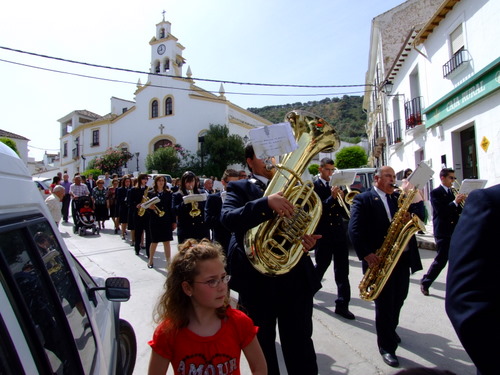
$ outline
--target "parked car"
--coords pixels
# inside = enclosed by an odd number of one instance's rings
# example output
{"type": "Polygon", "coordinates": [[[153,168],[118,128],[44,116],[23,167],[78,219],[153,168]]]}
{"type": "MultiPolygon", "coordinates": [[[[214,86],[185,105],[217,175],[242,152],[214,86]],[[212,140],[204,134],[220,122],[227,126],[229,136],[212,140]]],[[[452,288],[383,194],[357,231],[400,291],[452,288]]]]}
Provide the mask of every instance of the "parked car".
{"type": "Polygon", "coordinates": [[[50,189],[50,179],[43,178],[37,177],[33,177],[32,179],[35,185],[38,189],[41,195],[44,200],[51,194],[50,189]]]}
{"type": "Polygon", "coordinates": [[[351,169],[344,169],[341,171],[352,172],[356,172],[356,175],[354,179],[353,184],[351,184],[349,188],[354,191],[363,192],[367,190],[373,186],[374,175],[377,168],[353,168],[351,169]]]}
{"type": "Polygon", "coordinates": [[[127,278],[111,277],[105,280],[91,277],[69,252],[44,202],[38,194],[25,165],[11,149],[0,142],[0,183],[2,187],[0,198],[0,338],[0,369],[2,374],[132,374],[136,358],[136,340],[134,330],[128,322],[120,318],[120,303],[128,300],[130,296],[130,286],[127,278]]]}

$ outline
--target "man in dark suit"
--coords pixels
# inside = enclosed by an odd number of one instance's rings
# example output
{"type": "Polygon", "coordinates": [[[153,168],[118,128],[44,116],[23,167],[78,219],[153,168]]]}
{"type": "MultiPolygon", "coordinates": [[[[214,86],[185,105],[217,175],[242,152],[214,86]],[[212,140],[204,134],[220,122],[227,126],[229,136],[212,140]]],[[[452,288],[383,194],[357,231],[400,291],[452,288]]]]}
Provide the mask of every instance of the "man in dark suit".
{"type": "Polygon", "coordinates": [[[333,160],[330,158],[323,158],[320,162],[319,172],[320,176],[314,183],[314,190],[320,198],[322,202],[322,215],[315,232],[322,235],[322,238],[318,240],[315,251],[316,269],[320,282],[333,259],[335,280],[337,287],[337,295],[335,313],[347,319],[353,320],[356,317],[349,311],[348,307],[351,295],[349,279],[349,255],[343,219],[348,217],[344,208],[340,204],[338,200],[343,199],[344,195],[341,189],[337,186],[330,187],[329,182],[332,174],[335,169],[333,160]]]}
{"type": "MultiPolygon", "coordinates": [[[[397,196],[393,195],[396,178],[393,168],[384,165],[376,171],[374,178],[374,187],[367,191],[356,196],[350,210],[351,216],[349,223],[349,235],[357,255],[362,262],[362,268],[365,273],[368,268],[379,264],[381,260],[375,253],[383,243],[391,222],[392,218],[397,211],[397,196]]],[[[375,321],[378,347],[385,363],[394,367],[399,367],[399,361],[395,354],[398,345],[401,340],[396,331],[399,321],[400,312],[408,293],[410,270],[414,272],[422,269],[417,247],[410,246],[401,255],[379,296],[375,301],[375,321]]]]}
{"type": "Polygon", "coordinates": [[[454,170],[449,168],[445,168],[440,171],[441,185],[431,191],[430,196],[433,209],[433,229],[437,250],[437,254],[429,269],[421,280],[421,291],[425,296],[429,296],[429,288],[445,266],[448,260],[448,255],[451,237],[460,215],[462,209],[460,204],[465,201],[465,195],[459,194],[455,197],[451,189],[453,183],[456,179],[454,170]]]}
{"type": "Polygon", "coordinates": [[[93,178],[93,174],[89,174],[88,177],[85,182],[90,192],[92,193],[93,188],[96,187],[96,183],[94,179],[93,178]]]}
{"type": "Polygon", "coordinates": [[[500,353],[500,325],[498,319],[500,315],[500,304],[498,298],[498,280],[496,276],[498,271],[497,232],[500,219],[500,185],[496,185],[487,189],[479,189],[471,192],[451,239],[449,264],[446,287],[446,310],[462,344],[476,366],[480,375],[498,374],[498,353],[500,353]]]}
{"type": "MultiPolygon", "coordinates": [[[[258,335],[268,366],[268,375],[280,374],[276,350],[276,323],[278,323],[282,352],[289,375],[317,374],[318,370],[312,337],[313,327],[312,323],[313,297],[315,293],[321,286],[315,273],[311,258],[303,254],[296,266],[287,273],[273,277],[261,273],[255,269],[246,256],[244,244],[245,233],[250,229],[277,216],[292,218],[294,206],[280,193],[263,196],[267,183],[273,176],[275,170],[268,170],[264,161],[256,157],[252,145],[248,144],[245,149],[246,162],[252,174],[250,179],[244,179],[232,182],[227,185],[227,195],[222,208],[221,221],[233,234],[229,248],[228,266],[231,277],[230,287],[239,293],[240,304],[259,328],[258,335]]],[[[302,243],[305,253],[315,246],[318,235],[303,235],[302,243]]]]}
{"type": "Polygon", "coordinates": [[[237,171],[233,169],[226,169],[221,180],[223,187],[223,191],[208,195],[205,205],[205,221],[211,230],[212,232],[212,240],[218,242],[222,247],[227,257],[227,251],[229,246],[229,242],[231,238],[231,232],[226,229],[220,222],[220,216],[223,202],[227,193],[226,188],[227,184],[231,181],[235,181],[239,179],[239,175],[237,171]]]}

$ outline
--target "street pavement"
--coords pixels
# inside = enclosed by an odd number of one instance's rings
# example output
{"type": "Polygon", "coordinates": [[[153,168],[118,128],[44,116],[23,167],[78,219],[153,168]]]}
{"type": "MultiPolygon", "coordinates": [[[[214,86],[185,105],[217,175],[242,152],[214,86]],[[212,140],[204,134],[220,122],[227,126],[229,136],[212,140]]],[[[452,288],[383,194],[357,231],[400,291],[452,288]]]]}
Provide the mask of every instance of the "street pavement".
{"type": "MultiPolygon", "coordinates": [[[[143,254],[136,256],[132,247],[115,234],[109,221],[99,235],[93,235],[89,232],[84,236],[73,235],[71,223],[62,223],[59,228],[69,249],[93,276],[105,278],[113,276],[127,277],[131,284],[131,299],[121,305],[121,317],[133,324],[137,339],[137,359],[134,374],[141,375],[147,373],[150,351],[147,343],[151,338],[156,325],[153,320],[153,313],[156,302],[162,291],[166,275],[163,247],[159,245],[155,256],[154,269],[147,269],[147,260],[143,254]]],[[[398,370],[386,365],[378,352],[374,323],[374,304],[360,299],[358,295],[358,285],[362,277],[361,264],[352,250],[350,256],[350,276],[352,296],[350,310],[357,316],[355,321],[346,320],[334,313],[336,293],[332,267],[326,273],[322,288],[315,296],[313,317],[314,329],[313,338],[317,354],[320,375],[348,375],[395,374],[398,370]]],[[[444,308],[446,268],[430,288],[430,296],[426,297],[421,294],[419,280],[434,258],[435,251],[422,248],[432,248],[432,233],[420,236],[421,254],[424,270],[411,276],[409,294],[401,313],[399,326],[397,331],[402,341],[396,353],[400,361],[400,369],[424,366],[449,370],[458,375],[475,375],[476,370],[460,343],[449,321],[444,308]]],[[[242,375],[251,373],[242,354],[242,375]]],[[[176,236],[171,244],[174,255],[177,247],[176,236]]],[[[282,374],[286,374],[285,366],[281,359],[282,374]]],[[[174,374],[170,367],[168,374],[174,374]]]]}

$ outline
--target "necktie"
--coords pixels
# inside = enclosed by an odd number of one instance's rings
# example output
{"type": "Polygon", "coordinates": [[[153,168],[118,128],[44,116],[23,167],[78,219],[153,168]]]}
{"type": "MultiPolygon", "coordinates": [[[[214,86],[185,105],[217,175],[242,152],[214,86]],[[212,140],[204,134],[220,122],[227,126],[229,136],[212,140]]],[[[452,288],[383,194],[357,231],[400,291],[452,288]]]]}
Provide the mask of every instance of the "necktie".
{"type": "Polygon", "coordinates": [[[392,195],[388,194],[386,194],[387,201],[389,209],[391,214],[391,219],[397,211],[397,208],[395,203],[392,197],[392,195]]]}
{"type": "Polygon", "coordinates": [[[325,181],[325,187],[329,189],[330,188],[328,180],[326,183],[325,181]]]}

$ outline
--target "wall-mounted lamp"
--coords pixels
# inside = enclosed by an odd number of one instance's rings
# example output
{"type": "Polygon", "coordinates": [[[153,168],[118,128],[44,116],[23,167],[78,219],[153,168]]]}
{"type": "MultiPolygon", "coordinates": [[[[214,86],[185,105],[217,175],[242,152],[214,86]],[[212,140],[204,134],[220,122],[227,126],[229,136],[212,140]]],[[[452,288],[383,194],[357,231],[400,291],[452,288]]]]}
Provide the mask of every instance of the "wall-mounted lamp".
{"type": "Polygon", "coordinates": [[[391,81],[387,80],[385,80],[381,87],[381,91],[385,93],[387,95],[391,94],[393,89],[394,85],[391,81]]]}
{"type": "Polygon", "coordinates": [[[244,145],[246,145],[249,139],[250,138],[246,135],[243,137],[244,145]]]}

